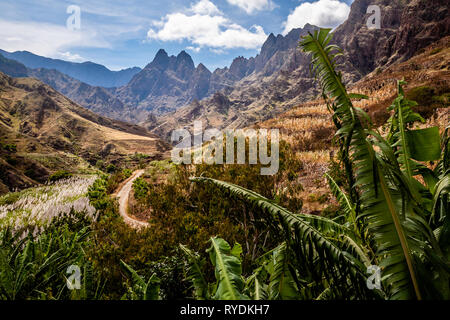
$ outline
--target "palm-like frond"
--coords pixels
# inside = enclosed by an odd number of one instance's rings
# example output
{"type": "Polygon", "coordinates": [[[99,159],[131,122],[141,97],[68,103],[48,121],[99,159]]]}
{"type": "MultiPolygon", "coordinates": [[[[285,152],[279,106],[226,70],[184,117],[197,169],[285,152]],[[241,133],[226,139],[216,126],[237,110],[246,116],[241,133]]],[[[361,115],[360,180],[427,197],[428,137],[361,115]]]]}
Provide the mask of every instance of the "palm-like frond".
{"type": "Polygon", "coordinates": [[[241,260],[232,252],[234,251],[226,241],[220,238],[210,238],[211,246],[208,250],[210,257],[210,259],[215,268],[215,274],[217,282],[217,287],[214,298],[221,300],[240,300],[249,299],[242,293],[245,285],[242,275],[241,260]]]}
{"type": "Polygon", "coordinates": [[[387,121],[392,125],[387,139],[395,150],[398,158],[398,161],[408,177],[412,177],[415,164],[411,159],[407,136],[407,125],[417,121],[426,122],[419,114],[412,111],[411,107],[416,106],[417,103],[407,100],[402,87],[406,82],[402,81],[398,81],[397,87],[398,89],[398,96],[388,110],[394,111],[392,117],[387,121]]]}
{"type": "Polygon", "coordinates": [[[68,229],[59,230],[59,233],[48,232],[35,237],[30,232],[25,236],[29,230],[23,230],[19,231],[14,235],[11,229],[8,228],[0,232],[0,298],[9,300],[22,299],[33,297],[48,298],[59,298],[63,293],[67,293],[66,283],[64,277],[67,267],[73,264],[79,265],[82,260],[83,251],[80,245],[88,235],[88,231],[86,228],[74,233],[67,230],[68,229]],[[51,287],[52,295],[47,292],[51,287]]]}
{"type": "Polygon", "coordinates": [[[207,182],[212,183],[236,198],[244,200],[260,210],[264,215],[260,217],[269,221],[278,221],[278,232],[284,233],[287,245],[293,256],[293,263],[300,274],[311,277],[313,281],[321,282],[325,278],[336,287],[336,292],[340,293],[342,298],[349,297],[353,294],[358,293],[362,296],[372,296],[365,284],[364,266],[351,254],[342,250],[334,243],[312,225],[312,221],[318,226],[324,226],[324,230],[345,230],[346,228],[339,225],[333,221],[325,218],[315,219],[311,216],[294,214],[266,198],[252,191],[233,184],[209,178],[200,177],[190,179],[197,182],[207,182]],[[352,287],[347,286],[347,280],[352,283],[352,287]]]}
{"type": "Polygon", "coordinates": [[[339,119],[341,126],[336,135],[349,146],[355,169],[355,185],[351,188],[358,187],[361,192],[361,204],[370,232],[377,243],[378,255],[383,272],[383,278],[392,299],[406,299],[411,297],[411,289],[414,289],[416,297],[420,299],[421,295],[411,250],[411,242],[405,230],[404,219],[400,216],[395,197],[395,191],[386,178],[387,173],[381,163],[373,148],[367,133],[358,117],[344,86],[341,79],[341,75],[336,72],[334,60],[337,55],[335,46],[329,45],[331,38],[329,30],[323,29],[305,37],[301,43],[303,50],[311,55],[315,73],[320,82],[325,93],[330,95],[334,100],[334,116],[339,119]]]}
{"type": "Polygon", "coordinates": [[[344,212],[346,216],[348,221],[354,225],[354,230],[358,232],[358,228],[356,224],[356,213],[354,204],[350,201],[349,197],[341,189],[337,183],[335,181],[329,174],[325,173],[326,178],[327,178],[330,189],[335,197],[338,201],[341,208],[344,212]]]}
{"type": "Polygon", "coordinates": [[[159,278],[154,274],[150,277],[148,281],[145,281],[144,278],[139,275],[132,267],[127,264],[121,259],[121,265],[130,276],[132,281],[133,287],[129,288],[131,295],[132,300],[158,300],[159,296],[160,286],[159,287],[160,282],[159,278]]]}
{"type": "Polygon", "coordinates": [[[449,214],[450,210],[450,168],[447,173],[440,179],[436,185],[433,201],[434,204],[431,219],[435,221],[433,221],[434,225],[438,226],[438,231],[437,237],[442,248],[448,248],[450,244],[450,218],[449,214]]]}
{"type": "Polygon", "coordinates": [[[272,272],[270,276],[268,290],[269,296],[269,300],[290,300],[299,299],[300,297],[299,291],[289,268],[289,263],[291,262],[289,256],[289,252],[285,243],[284,243],[278,247],[274,250],[272,259],[273,263],[272,268],[272,272]]]}
{"type": "Polygon", "coordinates": [[[184,253],[186,255],[189,265],[187,272],[187,279],[191,281],[193,285],[194,290],[195,298],[199,300],[206,300],[210,299],[209,286],[202,271],[202,269],[205,263],[205,259],[200,257],[198,254],[192,251],[183,245],[180,244],[180,248],[184,253]]]}

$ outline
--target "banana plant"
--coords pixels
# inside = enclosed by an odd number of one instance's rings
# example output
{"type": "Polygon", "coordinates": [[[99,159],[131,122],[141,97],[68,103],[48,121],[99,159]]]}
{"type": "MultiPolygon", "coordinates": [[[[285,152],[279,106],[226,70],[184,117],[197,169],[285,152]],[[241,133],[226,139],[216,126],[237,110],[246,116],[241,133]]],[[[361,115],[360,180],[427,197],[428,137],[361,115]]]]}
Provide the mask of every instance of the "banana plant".
{"type": "MultiPolygon", "coordinates": [[[[132,300],[160,300],[160,280],[154,273],[147,281],[141,276],[130,266],[121,259],[121,266],[131,278],[132,284],[131,286],[128,286],[128,297],[132,300]]],[[[122,298],[126,299],[127,294],[122,298]]]]}
{"type": "MultiPolygon", "coordinates": [[[[198,183],[210,183],[218,187],[231,196],[247,202],[253,207],[260,209],[259,218],[267,222],[274,232],[281,234],[285,242],[286,250],[279,249],[277,255],[280,263],[284,261],[290,266],[290,273],[295,282],[297,293],[296,297],[299,299],[303,296],[302,292],[308,291],[308,297],[315,298],[328,287],[332,287],[334,296],[344,298],[356,295],[368,298],[375,298],[379,295],[369,290],[366,285],[366,267],[358,257],[358,253],[363,251],[356,241],[345,241],[345,239],[355,239],[354,233],[347,227],[325,217],[293,213],[255,192],[233,184],[205,177],[191,178],[191,180],[198,183]],[[281,259],[280,256],[289,257],[289,260],[281,259]],[[352,285],[348,286],[349,281],[352,285]]],[[[280,297],[276,293],[272,292],[271,298],[280,297]]],[[[291,298],[295,296],[291,294],[291,298]]]]}
{"type": "Polygon", "coordinates": [[[192,282],[196,299],[217,300],[245,300],[252,299],[259,300],[294,299],[299,298],[299,294],[289,266],[290,261],[285,242],[256,260],[261,263],[248,278],[244,278],[241,273],[241,267],[242,261],[241,257],[242,249],[240,245],[236,244],[232,247],[222,238],[214,237],[210,239],[211,246],[207,251],[209,254],[211,262],[215,272],[216,282],[208,284],[205,279],[203,272],[205,265],[205,259],[196,253],[182,245],[180,246],[185,254],[189,264],[187,272],[187,278],[192,282]]]}
{"type": "Polygon", "coordinates": [[[205,265],[205,260],[201,258],[198,254],[193,252],[181,244],[180,247],[186,256],[190,266],[187,272],[187,279],[192,281],[196,299],[221,300],[247,300],[250,298],[244,293],[245,285],[245,281],[242,275],[241,257],[242,249],[240,245],[236,243],[232,248],[227,242],[221,238],[214,237],[210,239],[211,246],[207,251],[215,272],[216,283],[211,284],[207,283],[206,278],[203,274],[203,269],[205,265]]]}
{"type": "MultiPolygon", "coordinates": [[[[303,50],[312,56],[313,69],[325,94],[333,100],[334,114],[341,126],[336,135],[341,139],[349,142],[349,151],[355,171],[347,173],[355,176],[355,186],[360,190],[361,196],[362,216],[372,237],[376,244],[376,258],[382,270],[384,286],[389,298],[396,299],[422,299],[423,291],[427,290],[418,275],[418,270],[423,270],[423,256],[436,256],[443,258],[436,244],[432,230],[426,222],[420,197],[415,188],[415,181],[411,181],[412,169],[408,158],[407,140],[402,140],[405,134],[402,111],[410,106],[401,93],[396,101],[398,115],[398,133],[393,131],[393,136],[398,138],[401,151],[397,155],[389,143],[369,126],[365,127],[360,119],[368,117],[361,110],[354,107],[341,79],[341,74],[336,72],[335,59],[338,55],[336,46],[330,45],[332,36],[326,28],[305,37],[301,44],[303,50]],[[380,152],[375,152],[374,145],[379,147],[380,152]],[[403,161],[397,161],[400,154],[403,161]]],[[[443,279],[447,278],[444,271],[443,279]]]]}
{"type": "MultiPolygon", "coordinates": [[[[71,265],[84,265],[84,251],[82,245],[88,234],[87,227],[77,232],[71,232],[66,228],[56,230],[51,230],[35,237],[32,231],[24,230],[13,232],[9,227],[0,232],[0,299],[12,300],[23,299],[60,299],[64,296],[71,296],[67,288],[65,275],[67,268],[71,265]]],[[[88,295],[78,298],[94,298],[99,296],[88,295]]]]}
{"type": "Polygon", "coordinates": [[[448,242],[449,223],[448,216],[449,171],[448,141],[447,130],[441,152],[436,149],[437,129],[411,130],[408,126],[421,118],[410,109],[415,104],[406,100],[402,87],[403,83],[399,82],[399,96],[392,106],[391,131],[386,139],[373,127],[369,117],[362,109],[353,106],[352,99],[363,98],[347,92],[340,73],[336,71],[336,59],[340,54],[339,48],[331,44],[332,36],[329,29],[321,29],[304,37],[300,44],[301,48],[312,57],[312,70],[319,82],[337,130],[336,137],[340,145],[351,193],[348,197],[329,179],[333,190],[345,212],[352,228],[346,223],[340,224],[333,220],[293,213],[252,191],[221,181],[200,177],[191,180],[200,183],[211,183],[229,195],[241,199],[261,211],[261,219],[266,219],[275,234],[283,234],[290,266],[290,274],[294,280],[299,297],[306,289],[315,288],[315,298],[352,298],[367,299],[381,297],[389,299],[421,299],[440,298],[449,299],[449,274],[448,247],[440,247],[448,242]],[[381,293],[367,290],[365,268],[369,264],[377,264],[381,269],[383,287],[381,293]],[[433,172],[417,161],[427,161],[442,159],[433,172]],[[423,185],[414,177],[421,173],[428,185],[423,185]],[[424,152],[422,145],[427,139],[430,146],[424,152]]]}

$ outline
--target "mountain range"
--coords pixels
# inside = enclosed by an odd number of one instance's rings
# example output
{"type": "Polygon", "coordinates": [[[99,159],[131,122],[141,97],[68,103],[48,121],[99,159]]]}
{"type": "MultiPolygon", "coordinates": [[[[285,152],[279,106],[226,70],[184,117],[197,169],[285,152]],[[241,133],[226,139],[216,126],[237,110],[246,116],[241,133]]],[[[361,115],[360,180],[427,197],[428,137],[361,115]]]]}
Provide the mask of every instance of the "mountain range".
{"type": "Polygon", "coordinates": [[[164,153],[168,146],[157,137],[140,126],[106,118],[81,107],[51,87],[33,78],[12,78],[0,72],[0,194],[18,188],[23,188],[45,182],[50,175],[58,170],[75,170],[88,168],[89,164],[93,165],[99,160],[116,163],[133,156],[137,153],[145,154],[150,157],[157,158],[164,153]]]}
{"type": "Polygon", "coordinates": [[[117,87],[125,85],[130,81],[133,76],[142,69],[138,67],[134,67],[125,69],[118,71],[112,71],[102,65],[88,61],[88,62],[79,63],[66,61],[58,59],[53,59],[37,55],[27,51],[8,52],[0,49],[0,54],[9,59],[15,60],[32,69],[44,68],[49,70],[53,69],[58,71],[85,83],[93,86],[112,87],[117,87]]]}
{"type": "MultiPolygon", "coordinates": [[[[294,29],[285,35],[269,35],[257,56],[249,58],[236,57],[230,66],[210,71],[201,63],[196,66],[190,56],[184,50],[176,56],[170,56],[162,48],[150,63],[141,70],[134,68],[114,73],[102,66],[91,63],[77,64],[35,56],[24,52],[8,53],[0,52],[7,58],[23,64],[18,64],[4,59],[0,60],[0,70],[12,76],[31,76],[41,80],[81,105],[104,116],[140,124],[167,140],[173,128],[189,127],[194,120],[203,120],[206,125],[219,128],[240,127],[264,120],[317,96],[320,92],[309,70],[309,58],[298,49],[298,42],[302,36],[319,28],[306,23],[303,28],[294,29]],[[113,89],[99,83],[108,70],[111,81],[115,81],[113,89]],[[129,81],[116,87],[117,81],[128,77],[129,81]],[[93,82],[88,76],[99,80],[93,82]],[[87,75],[81,71],[89,69],[87,75]]],[[[385,0],[354,0],[348,19],[334,31],[334,42],[343,49],[341,73],[346,84],[352,84],[374,71],[379,71],[395,63],[407,60],[419,50],[450,34],[450,16],[448,10],[448,1],[440,0],[389,1],[385,0]],[[371,14],[366,12],[369,5],[378,5],[381,9],[381,29],[367,29],[366,22],[371,14]]]]}
{"type": "MultiPolygon", "coordinates": [[[[304,55],[297,47],[301,36],[318,28],[307,24],[303,29],[294,29],[285,36],[271,34],[263,45],[260,53],[257,57],[248,59],[237,58],[243,70],[249,70],[247,75],[229,87],[201,101],[196,101],[170,114],[151,118],[144,125],[153,132],[167,140],[174,128],[190,128],[194,120],[202,120],[207,127],[228,128],[243,127],[259,121],[271,118],[284,111],[311,99],[320,93],[310,72],[309,65],[310,58],[304,55]]],[[[334,43],[342,48],[343,54],[338,67],[346,84],[353,84],[372,72],[379,72],[393,64],[407,60],[420,50],[450,34],[450,19],[448,1],[440,0],[391,1],[381,0],[354,0],[348,19],[334,31],[334,43]],[[369,5],[378,5],[381,10],[381,29],[368,29],[366,22],[371,14],[366,12],[369,5]]]]}

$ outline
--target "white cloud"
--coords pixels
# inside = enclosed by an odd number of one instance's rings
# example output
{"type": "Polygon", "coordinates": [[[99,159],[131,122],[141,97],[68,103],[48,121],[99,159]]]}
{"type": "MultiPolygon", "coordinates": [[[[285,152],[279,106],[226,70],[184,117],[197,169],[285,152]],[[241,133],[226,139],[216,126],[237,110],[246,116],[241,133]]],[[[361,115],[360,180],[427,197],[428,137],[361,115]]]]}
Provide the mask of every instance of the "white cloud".
{"type": "MultiPolygon", "coordinates": [[[[14,21],[4,20],[0,19],[0,48],[12,52],[12,51],[27,50],[39,55],[56,58],[62,58],[61,53],[68,53],[67,49],[73,47],[86,47],[109,48],[110,44],[97,35],[96,31],[90,30],[70,31],[64,26],[45,23],[14,21]]],[[[72,55],[72,59],[77,57],[72,55]]]]}
{"type": "MultiPolygon", "coordinates": [[[[148,30],[147,35],[149,39],[155,39],[163,41],[177,41],[188,40],[193,44],[200,47],[227,48],[237,48],[254,49],[260,47],[267,37],[261,26],[254,26],[248,29],[232,22],[221,14],[210,10],[209,14],[196,12],[191,9],[189,13],[174,13],[166,15],[162,20],[153,25],[157,28],[148,30]]],[[[200,3],[206,3],[202,0],[191,8],[193,8],[200,3]]],[[[208,12],[204,10],[200,12],[208,12]]]]}
{"type": "Polygon", "coordinates": [[[335,0],[321,0],[311,3],[305,2],[300,5],[288,16],[287,20],[284,24],[285,29],[282,34],[286,34],[294,28],[304,27],[305,23],[309,23],[321,27],[327,27],[334,28],[346,20],[350,11],[350,7],[345,3],[335,0]]]}
{"type": "Polygon", "coordinates": [[[77,54],[67,51],[65,52],[60,52],[59,54],[61,58],[61,59],[70,61],[75,62],[81,62],[87,60],[77,54]]]}
{"type": "Polygon", "coordinates": [[[225,54],[226,52],[226,51],[222,49],[218,49],[210,48],[210,51],[216,54],[225,54]]]}
{"type": "Polygon", "coordinates": [[[251,14],[257,11],[267,10],[271,10],[275,7],[274,3],[270,0],[227,0],[227,2],[231,4],[239,7],[244,10],[249,14],[251,14]]]}
{"type": "Polygon", "coordinates": [[[200,0],[199,2],[193,5],[192,4],[191,10],[193,13],[198,14],[212,15],[215,14],[221,14],[220,10],[210,1],[208,0],[200,0]]]}
{"type": "Polygon", "coordinates": [[[188,50],[191,51],[198,53],[201,49],[200,47],[189,46],[185,48],[188,50]]]}

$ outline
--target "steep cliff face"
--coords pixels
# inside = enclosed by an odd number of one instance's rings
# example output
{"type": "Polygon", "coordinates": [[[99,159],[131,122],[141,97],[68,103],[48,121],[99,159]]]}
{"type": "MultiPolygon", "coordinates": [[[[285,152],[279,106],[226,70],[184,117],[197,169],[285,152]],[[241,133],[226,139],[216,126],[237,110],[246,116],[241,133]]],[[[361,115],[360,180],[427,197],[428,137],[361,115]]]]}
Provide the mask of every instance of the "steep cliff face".
{"type": "MultiPolygon", "coordinates": [[[[215,72],[223,79],[236,82],[223,90],[229,101],[226,113],[221,112],[223,106],[215,99],[205,99],[193,105],[183,107],[172,114],[164,115],[155,122],[148,122],[147,126],[167,138],[173,128],[188,126],[195,120],[204,120],[207,125],[223,128],[243,126],[272,117],[283,111],[317,96],[319,91],[309,71],[310,58],[305,56],[297,47],[300,37],[318,28],[308,24],[302,29],[295,29],[285,36],[271,34],[263,45],[260,54],[250,59],[240,58],[234,62],[233,72],[229,69],[223,69],[215,72]],[[192,119],[192,110],[202,109],[198,118],[192,119]],[[234,75],[245,76],[236,81],[234,75]],[[165,122],[165,126],[156,126],[161,122],[165,122]]],[[[340,70],[346,83],[351,85],[378,68],[384,68],[395,63],[405,61],[430,44],[450,34],[450,24],[448,10],[448,0],[415,0],[411,1],[397,0],[354,0],[348,19],[334,31],[334,42],[343,49],[340,70]],[[369,29],[366,24],[372,13],[367,13],[369,5],[378,5],[381,10],[381,29],[369,29]]]]}
{"type": "Polygon", "coordinates": [[[450,25],[449,4],[448,0],[415,0],[411,1],[399,0],[354,0],[348,19],[335,30],[334,41],[344,49],[346,62],[351,64],[358,73],[359,78],[379,67],[387,66],[397,62],[405,61],[413,56],[417,51],[450,34],[450,25]],[[370,5],[378,5],[381,10],[381,29],[368,29],[366,23],[372,13],[367,10],[370,5]]]}
{"type": "Polygon", "coordinates": [[[210,89],[211,76],[212,76],[211,72],[201,63],[200,63],[195,70],[192,76],[188,89],[191,94],[193,99],[201,99],[207,95],[210,89]]]}
{"type": "Polygon", "coordinates": [[[434,0],[420,1],[416,0],[411,2],[402,13],[400,26],[397,32],[393,48],[394,53],[390,61],[402,60],[403,61],[413,56],[415,52],[444,37],[450,34],[450,14],[449,10],[450,4],[448,0],[434,0]]]}
{"type": "Polygon", "coordinates": [[[151,110],[153,113],[158,114],[173,110],[180,106],[188,103],[195,99],[200,99],[204,97],[209,89],[209,81],[212,74],[203,65],[199,65],[196,69],[192,58],[184,51],[180,52],[177,56],[168,56],[167,51],[160,49],[152,62],[147,65],[142,71],[135,75],[127,85],[116,90],[117,97],[126,104],[140,112],[145,112],[151,110]]]}
{"type": "MultiPolygon", "coordinates": [[[[311,76],[309,66],[310,59],[297,48],[300,37],[319,28],[306,23],[303,28],[293,29],[286,36],[270,34],[262,46],[259,54],[252,58],[236,57],[230,66],[216,70],[212,73],[201,63],[196,68],[189,54],[183,51],[176,56],[170,56],[162,48],[156,55],[152,62],[132,78],[128,84],[119,88],[108,89],[89,86],[73,79],[41,69],[32,74],[84,106],[103,115],[137,123],[145,122],[149,117],[153,120],[145,124],[152,127],[164,122],[168,119],[182,117],[188,113],[190,118],[194,113],[185,110],[204,107],[206,114],[201,117],[220,117],[214,121],[222,126],[247,124],[252,121],[265,119],[316,96],[319,92],[311,76]],[[223,111],[223,106],[216,103],[216,99],[211,99],[218,91],[229,100],[228,112],[215,112],[215,108],[223,111]]],[[[334,31],[334,42],[344,50],[340,68],[344,81],[348,84],[354,83],[373,71],[408,59],[421,49],[450,33],[450,16],[448,10],[448,0],[354,0],[348,19],[334,31]],[[369,29],[366,24],[373,12],[368,12],[369,5],[378,5],[381,10],[381,29],[369,29]]],[[[11,71],[11,64],[4,66],[11,71]]],[[[166,130],[171,130],[170,126],[165,126],[166,130]]],[[[24,72],[16,68],[17,73],[24,72]]]]}

